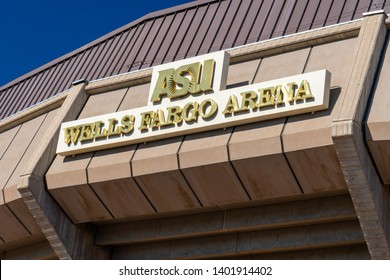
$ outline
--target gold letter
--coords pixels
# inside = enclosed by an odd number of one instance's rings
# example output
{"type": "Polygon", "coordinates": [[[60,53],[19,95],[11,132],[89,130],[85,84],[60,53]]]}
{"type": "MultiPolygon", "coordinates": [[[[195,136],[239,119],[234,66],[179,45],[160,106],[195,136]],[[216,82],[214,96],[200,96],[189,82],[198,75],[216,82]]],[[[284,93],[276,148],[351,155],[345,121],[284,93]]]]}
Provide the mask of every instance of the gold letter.
{"type": "Polygon", "coordinates": [[[235,110],[235,112],[239,112],[248,111],[251,109],[253,109],[256,107],[257,95],[256,93],[252,91],[247,91],[249,92],[245,92],[241,93],[242,98],[241,107],[237,110],[235,110]]]}
{"type": "Polygon", "coordinates": [[[80,134],[79,141],[81,142],[93,139],[92,126],[94,126],[94,123],[83,124],[82,126],[80,134]]]}
{"type": "Polygon", "coordinates": [[[192,103],[192,102],[188,103],[183,107],[183,119],[187,122],[193,122],[193,121],[197,122],[199,105],[197,102],[192,103]],[[190,116],[188,115],[191,114],[190,116]]]}
{"type": "Polygon", "coordinates": [[[237,97],[233,94],[229,97],[229,98],[224,111],[221,113],[225,115],[227,114],[231,114],[235,112],[239,109],[237,97]]]}
{"type": "Polygon", "coordinates": [[[65,135],[65,143],[69,145],[71,141],[72,142],[73,142],[75,145],[78,140],[80,134],[81,126],[75,126],[73,127],[69,127],[64,129],[65,135]]]}
{"type": "Polygon", "coordinates": [[[294,99],[295,101],[299,101],[301,100],[314,98],[314,97],[311,92],[311,90],[309,84],[307,80],[303,80],[300,85],[297,93],[294,99]]]}
{"type": "Polygon", "coordinates": [[[200,105],[199,115],[204,119],[207,119],[213,117],[216,113],[218,109],[218,105],[217,104],[214,100],[210,99],[205,99],[200,105]],[[211,106],[210,112],[206,113],[206,109],[210,106],[211,106]]]}
{"type": "Polygon", "coordinates": [[[258,107],[263,108],[263,107],[274,106],[275,88],[276,87],[267,87],[269,88],[260,89],[260,97],[258,107]]]}
{"type": "Polygon", "coordinates": [[[294,101],[295,91],[295,90],[297,86],[298,85],[294,82],[287,84],[289,88],[288,93],[288,102],[290,102],[290,103],[294,101]]]}
{"type": "Polygon", "coordinates": [[[107,133],[108,138],[109,137],[115,135],[119,135],[120,133],[120,127],[117,127],[115,130],[115,127],[118,122],[119,121],[115,118],[111,118],[113,119],[108,119],[109,125],[107,133]]]}
{"type": "Polygon", "coordinates": [[[153,119],[154,117],[154,113],[153,111],[149,111],[147,112],[141,113],[142,118],[141,119],[141,124],[139,128],[138,129],[142,131],[143,130],[148,130],[148,126],[150,125],[152,117],[153,119]]]}
{"type": "Polygon", "coordinates": [[[287,94],[288,96],[288,92],[286,88],[282,85],[277,85],[275,94],[276,102],[277,105],[284,104],[284,95],[287,94]]]}
{"type": "Polygon", "coordinates": [[[97,121],[96,123],[95,121],[94,133],[94,137],[95,139],[99,138],[103,138],[106,137],[107,131],[105,128],[102,130],[102,127],[104,127],[104,123],[101,121],[97,121]]]}
{"type": "Polygon", "coordinates": [[[174,107],[168,107],[167,110],[168,110],[167,121],[164,125],[165,126],[171,125],[178,124],[182,122],[182,118],[181,116],[182,110],[181,108],[177,106],[172,106],[174,107]]]}
{"type": "Polygon", "coordinates": [[[209,60],[204,61],[204,64],[202,74],[202,79],[200,87],[201,92],[202,91],[210,91],[213,89],[212,86],[213,81],[214,69],[215,62],[213,59],[209,59],[209,60]]]}
{"type": "Polygon", "coordinates": [[[169,77],[173,75],[174,71],[174,69],[169,69],[165,70],[159,71],[159,76],[158,78],[150,101],[154,103],[155,102],[159,102],[161,101],[161,97],[167,95],[168,93],[168,88],[171,86],[175,87],[175,84],[171,85],[172,84],[168,84],[169,77]]]}
{"type": "Polygon", "coordinates": [[[133,131],[134,127],[134,125],[135,117],[133,115],[126,115],[122,117],[121,122],[122,125],[120,129],[120,133],[123,134],[128,134],[133,131]]]}

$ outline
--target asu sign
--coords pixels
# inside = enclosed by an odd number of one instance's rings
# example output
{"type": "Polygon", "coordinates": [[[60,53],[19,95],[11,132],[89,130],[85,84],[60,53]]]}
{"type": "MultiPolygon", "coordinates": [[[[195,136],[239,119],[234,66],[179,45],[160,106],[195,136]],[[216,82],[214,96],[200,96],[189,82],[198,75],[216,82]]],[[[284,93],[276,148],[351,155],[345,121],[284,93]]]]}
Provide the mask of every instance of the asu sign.
{"type": "Polygon", "coordinates": [[[241,87],[226,89],[229,60],[228,53],[222,51],[193,58],[154,67],[152,77],[147,106],[129,110],[68,122],[62,124],[57,149],[57,153],[61,155],[69,155],[170,137],[264,120],[274,118],[311,112],[327,109],[329,101],[330,72],[322,70],[241,87]]]}

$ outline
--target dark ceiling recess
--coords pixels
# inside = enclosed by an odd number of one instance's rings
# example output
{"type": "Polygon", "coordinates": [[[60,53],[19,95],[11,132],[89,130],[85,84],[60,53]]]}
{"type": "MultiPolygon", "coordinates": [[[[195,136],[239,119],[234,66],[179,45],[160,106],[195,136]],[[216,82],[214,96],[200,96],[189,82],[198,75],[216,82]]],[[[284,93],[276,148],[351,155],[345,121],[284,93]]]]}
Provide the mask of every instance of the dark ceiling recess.
{"type": "Polygon", "coordinates": [[[0,88],[0,120],[10,116],[53,96],[69,88],[73,81],[83,78],[90,80],[144,68],[163,63],[255,42],[361,18],[363,13],[382,9],[389,10],[390,0],[273,0],[230,0],[210,1],[201,0],[149,14],[77,50],[39,68],[5,85],[0,88]]]}

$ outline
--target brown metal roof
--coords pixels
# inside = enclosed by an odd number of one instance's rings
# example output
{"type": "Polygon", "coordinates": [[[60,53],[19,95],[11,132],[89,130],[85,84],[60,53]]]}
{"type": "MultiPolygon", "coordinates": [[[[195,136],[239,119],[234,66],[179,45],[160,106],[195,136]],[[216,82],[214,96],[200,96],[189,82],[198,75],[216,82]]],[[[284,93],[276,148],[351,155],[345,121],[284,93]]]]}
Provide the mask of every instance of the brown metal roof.
{"type": "Polygon", "coordinates": [[[83,78],[90,80],[135,70],[184,58],[286,35],[361,18],[364,12],[383,9],[390,10],[390,0],[243,0],[201,0],[149,14],[93,42],[35,70],[5,85],[0,88],[0,120],[5,118],[55,95],[70,87],[73,81],[83,78]]]}

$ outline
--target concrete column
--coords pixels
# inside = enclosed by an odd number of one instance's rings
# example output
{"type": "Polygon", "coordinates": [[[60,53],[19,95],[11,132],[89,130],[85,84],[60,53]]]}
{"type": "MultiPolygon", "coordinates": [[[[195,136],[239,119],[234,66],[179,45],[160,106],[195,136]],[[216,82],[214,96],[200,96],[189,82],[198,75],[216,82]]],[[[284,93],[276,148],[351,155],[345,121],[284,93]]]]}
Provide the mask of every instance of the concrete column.
{"type": "Polygon", "coordinates": [[[67,97],[61,107],[60,111],[47,130],[42,142],[31,158],[26,169],[22,174],[18,186],[18,190],[31,213],[55,252],[59,259],[105,259],[109,257],[109,252],[104,248],[94,245],[94,240],[95,228],[91,225],[86,224],[78,225],[73,224],[65,213],[48,192],[44,182],[44,176],[56,154],[56,149],[61,123],[67,121],[77,118],[88,98],[88,94],[84,90],[87,83],[82,81],[73,85],[68,93],[67,97]]]}
{"type": "Polygon", "coordinates": [[[390,221],[387,217],[390,200],[389,190],[381,184],[363,139],[362,123],[374,80],[387,32],[385,25],[386,14],[382,11],[364,15],[362,24],[358,39],[358,48],[355,54],[355,60],[344,98],[342,102],[342,108],[339,114],[332,124],[332,137],[344,176],[355,207],[364,236],[372,259],[390,259],[390,221]]]}

